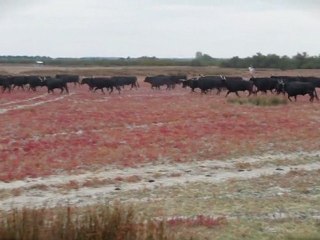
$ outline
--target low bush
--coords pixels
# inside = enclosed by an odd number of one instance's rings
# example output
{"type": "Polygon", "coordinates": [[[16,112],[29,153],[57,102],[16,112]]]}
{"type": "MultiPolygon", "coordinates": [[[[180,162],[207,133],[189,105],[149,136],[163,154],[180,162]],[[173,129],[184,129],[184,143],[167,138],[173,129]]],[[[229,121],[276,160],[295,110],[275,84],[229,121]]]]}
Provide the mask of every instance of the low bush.
{"type": "Polygon", "coordinates": [[[3,240],[39,240],[58,240],[100,240],[104,239],[113,240],[158,240],[162,239],[171,240],[176,239],[172,233],[166,227],[165,222],[157,221],[147,220],[135,213],[132,207],[125,207],[118,205],[111,206],[107,205],[100,205],[95,207],[79,208],[65,207],[50,209],[46,208],[36,209],[32,209],[14,210],[8,213],[4,212],[0,212],[0,239],[3,240]]]}
{"type": "Polygon", "coordinates": [[[275,96],[255,96],[257,97],[241,98],[229,98],[227,101],[230,103],[241,104],[239,105],[248,104],[259,106],[274,106],[286,104],[288,103],[287,99],[281,97],[275,96]]]}

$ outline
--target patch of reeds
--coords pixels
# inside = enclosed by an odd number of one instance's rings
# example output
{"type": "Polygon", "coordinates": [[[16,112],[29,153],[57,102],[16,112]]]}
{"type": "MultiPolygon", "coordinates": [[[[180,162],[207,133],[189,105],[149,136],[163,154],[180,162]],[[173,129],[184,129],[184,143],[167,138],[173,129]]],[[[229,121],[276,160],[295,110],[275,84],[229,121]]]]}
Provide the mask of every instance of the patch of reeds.
{"type": "Polygon", "coordinates": [[[275,96],[254,96],[256,97],[242,98],[228,98],[227,102],[235,104],[241,104],[239,105],[248,104],[259,106],[274,106],[283,105],[288,103],[287,99],[281,97],[275,96]]]}
{"type": "Polygon", "coordinates": [[[166,226],[165,222],[149,220],[147,220],[135,213],[132,207],[125,207],[118,205],[108,206],[110,205],[100,205],[95,207],[79,208],[65,207],[50,209],[46,208],[36,209],[13,210],[9,212],[0,212],[0,239],[3,240],[57,240],[100,240],[104,239],[113,240],[172,240],[176,239],[173,233],[166,226]]]}

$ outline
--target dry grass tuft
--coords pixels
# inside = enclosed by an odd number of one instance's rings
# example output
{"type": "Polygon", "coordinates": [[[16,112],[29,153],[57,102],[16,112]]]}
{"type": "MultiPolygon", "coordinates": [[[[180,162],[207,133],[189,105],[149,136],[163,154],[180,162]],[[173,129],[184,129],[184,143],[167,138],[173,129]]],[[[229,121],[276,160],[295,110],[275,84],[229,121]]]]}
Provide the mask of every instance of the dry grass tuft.
{"type": "Polygon", "coordinates": [[[167,229],[166,224],[162,221],[157,221],[147,220],[135,213],[132,207],[124,207],[117,204],[113,206],[104,205],[83,209],[69,207],[53,209],[32,209],[14,210],[9,213],[0,213],[0,239],[5,240],[16,240],[21,239],[28,240],[30,239],[35,240],[39,239],[54,240],[58,239],[63,240],[76,240],[84,239],[99,240],[103,239],[118,240],[158,240],[162,239],[171,240],[176,239],[172,233],[167,229]]]}
{"type": "Polygon", "coordinates": [[[276,106],[286,104],[288,103],[287,99],[282,98],[275,96],[256,96],[258,97],[246,98],[229,98],[227,101],[227,102],[232,103],[241,104],[239,105],[247,104],[259,106],[276,106]]]}

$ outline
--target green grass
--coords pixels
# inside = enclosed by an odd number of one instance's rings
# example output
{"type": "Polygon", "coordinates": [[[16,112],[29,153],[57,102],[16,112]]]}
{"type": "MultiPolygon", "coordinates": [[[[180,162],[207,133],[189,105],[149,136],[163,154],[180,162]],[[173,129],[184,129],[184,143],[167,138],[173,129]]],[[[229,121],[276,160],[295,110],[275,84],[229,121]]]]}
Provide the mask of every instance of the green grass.
{"type": "Polygon", "coordinates": [[[248,104],[259,106],[276,106],[286,104],[288,103],[287,99],[276,96],[254,96],[256,97],[242,98],[228,98],[227,102],[235,104],[241,104],[239,105],[248,104]]]}

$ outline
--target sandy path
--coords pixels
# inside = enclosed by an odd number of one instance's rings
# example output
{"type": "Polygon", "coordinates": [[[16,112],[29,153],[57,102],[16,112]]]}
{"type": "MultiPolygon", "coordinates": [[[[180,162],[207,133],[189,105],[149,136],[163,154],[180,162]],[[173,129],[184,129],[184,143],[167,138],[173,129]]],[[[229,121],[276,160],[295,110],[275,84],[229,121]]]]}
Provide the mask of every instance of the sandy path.
{"type": "Polygon", "coordinates": [[[48,96],[47,92],[46,94],[44,94],[34,97],[26,99],[23,99],[15,101],[8,102],[0,104],[1,108],[3,106],[14,104],[25,102],[32,101],[40,98],[44,98],[44,97],[48,96]]]}
{"type": "MultiPolygon", "coordinates": [[[[73,205],[85,205],[108,201],[111,201],[116,198],[118,193],[128,192],[134,190],[163,188],[187,184],[196,182],[213,183],[223,182],[232,179],[247,180],[275,174],[286,174],[292,170],[305,171],[320,170],[320,161],[301,164],[270,165],[270,161],[284,159],[289,160],[305,158],[320,158],[320,151],[315,152],[298,152],[287,154],[271,154],[259,156],[244,157],[225,161],[220,161],[216,160],[176,164],[164,164],[154,165],[150,164],[135,168],[119,169],[115,167],[106,168],[96,172],[88,172],[83,174],[73,175],[60,175],[43,178],[28,179],[6,183],[0,181],[0,189],[15,193],[10,196],[0,198],[0,209],[4,210],[8,210],[12,208],[51,206],[72,204],[73,205]],[[72,188],[63,186],[72,182],[80,186],[87,181],[92,181],[100,184],[89,187],[72,188]],[[238,163],[263,163],[256,167],[245,169],[239,169],[238,163]],[[115,179],[127,179],[134,176],[136,177],[136,181],[115,181],[115,179]],[[262,164],[268,161],[268,164],[262,164]]],[[[129,197],[126,201],[130,201],[129,197]]]]}
{"type": "MultiPolygon", "coordinates": [[[[5,108],[0,108],[0,114],[4,114],[10,111],[15,110],[27,109],[28,108],[34,107],[48,103],[59,101],[63,99],[71,96],[75,94],[76,93],[70,93],[70,94],[57,97],[53,99],[41,101],[35,103],[29,104],[17,105],[5,108]]],[[[36,98],[25,100],[25,101],[29,101],[40,98],[38,97],[34,97],[36,98]]],[[[24,102],[23,101],[19,101],[22,102],[24,102]]]]}

